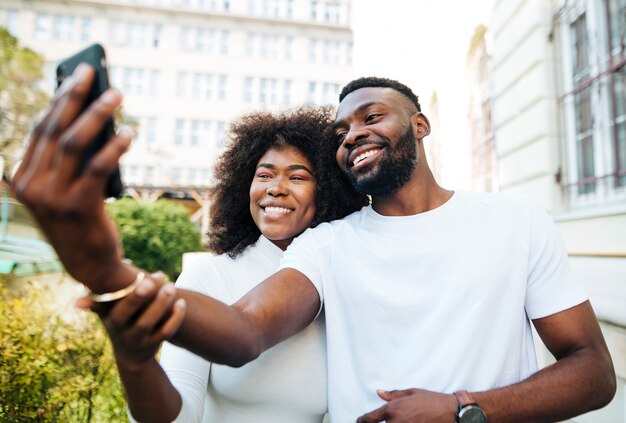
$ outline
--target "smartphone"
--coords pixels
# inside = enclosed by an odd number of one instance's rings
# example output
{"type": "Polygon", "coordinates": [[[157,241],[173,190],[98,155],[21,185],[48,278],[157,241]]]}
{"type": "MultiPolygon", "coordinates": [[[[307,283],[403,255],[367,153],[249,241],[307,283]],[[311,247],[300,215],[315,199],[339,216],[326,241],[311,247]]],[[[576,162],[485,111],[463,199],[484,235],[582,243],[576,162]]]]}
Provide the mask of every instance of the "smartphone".
{"type": "MultiPolygon", "coordinates": [[[[104,48],[99,44],[93,44],[59,63],[56,70],[57,84],[57,91],[64,79],[72,75],[79,63],[87,63],[95,69],[95,76],[90,90],[82,107],[81,112],[83,111],[105,91],[109,88],[109,83],[106,59],[104,48]]],[[[115,125],[113,119],[110,119],[93,141],[86,153],[79,171],[82,173],[90,159],[96,154],[115,133],[115,125]]],[[[105,188],[105,196],[119,198],[123,192],[123,186],[120,173],[119,165],[110,177],[105,188]]]]}

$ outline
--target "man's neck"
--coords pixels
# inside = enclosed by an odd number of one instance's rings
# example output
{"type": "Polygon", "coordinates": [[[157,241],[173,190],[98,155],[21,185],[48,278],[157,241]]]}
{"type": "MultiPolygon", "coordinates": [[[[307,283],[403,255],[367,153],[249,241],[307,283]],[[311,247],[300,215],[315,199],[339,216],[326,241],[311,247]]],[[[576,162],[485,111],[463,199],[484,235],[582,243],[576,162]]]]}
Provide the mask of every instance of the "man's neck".
{"type": "Polygon", "coordinates": [[[372,198],[372,207],[379,214],[387,216],[407,216],[421,213],[432,210],[446,203],[453,196],[453,191],[446,190],[438,185],[434,179],[430,171],[420,172],[418,168],[412,178],[390,196],[372,198]]]}

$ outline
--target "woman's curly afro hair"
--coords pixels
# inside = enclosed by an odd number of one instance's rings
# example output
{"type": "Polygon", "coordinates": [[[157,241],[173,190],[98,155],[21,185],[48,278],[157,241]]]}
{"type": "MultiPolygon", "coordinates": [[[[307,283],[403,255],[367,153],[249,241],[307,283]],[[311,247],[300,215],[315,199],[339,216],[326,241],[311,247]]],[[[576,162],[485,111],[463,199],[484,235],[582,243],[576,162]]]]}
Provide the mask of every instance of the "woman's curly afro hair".
{"type": "Polygon", "coordinates": [[[211,189],[211,197],[210,226],[207,244],[210,251],[219,254],[226,253],[233,258],[240,254],[248,246],[256,242],[261,234],[253,220],[249,208],[249,188],[253,179],[258,161],[270,148],[278,146],[291,146],[296,148],[311,162],[316,182],[315,190],[316,214],[311,226],[343,217],[359,209],[368,203],[367,197],[356,192],[337,166],[335,159],[337,145],[332,141],[331,132],[333,112],[330,107],[304,106],[280,113],[259,112],[247,115],[233,122],[230,127],[229,143],[224,153],[219,158],[215,167],[215,183],[211,189]]]}

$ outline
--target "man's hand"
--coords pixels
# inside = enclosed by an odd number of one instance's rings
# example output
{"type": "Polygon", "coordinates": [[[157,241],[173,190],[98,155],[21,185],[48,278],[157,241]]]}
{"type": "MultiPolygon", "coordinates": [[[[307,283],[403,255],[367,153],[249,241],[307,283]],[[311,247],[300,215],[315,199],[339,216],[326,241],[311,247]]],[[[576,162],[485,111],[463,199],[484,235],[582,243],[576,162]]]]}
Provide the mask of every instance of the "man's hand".
{"type": "Polygon", "coordinates": [[[436,423],[452,423],[456,421],[457,401],[456,397],[451,394],[445,394],[419,389],[411,389],[387,391],[379,390],[377,392],[380,397],[388,403],[362,416],[357,419],[357,423],[391,422],[404,423],[419,423],[423,422],[436,423]]]}
{"type": "Polygon", "coordinates": [[[94,77],[94,70],[86,65],[80,65],[71,77],[66,79],[47,110],[32,131],[29,144],[22,162],[11,183],[16,196],[31,212],[68,271],[74,278],[88,286],[93,291],[99,293],[118,290],[129,284],[136,275],[136,270],[122,263],[122,248],[116,227],[106,213],[103,203],[104,188],[109,176],[115,169],[121,156],[129,147],[132,137],[132,131],[123,131],[110,139],[102,149],[90,160],[83,173],[79,171],[85,151],[121,102],[121,96],[116,90],[108,90],[81,114],[81,109],[94,77]]]}
{"type": "Polygon", "coordinates": [[[153,274],[148,278],[144,279],[131,294],[115,303],[112,308],[108,309],[99,304],[91,302],[88,297],[79,299],[76,305],[83,309],[90,309],[98,314],[106,328],[112,342],[117,362],[120,369],[131,371],[139,371],[154,358],[162,342],[172,337],[181,325],[185,316],[186,306],[185,299],[176,297],[176,290],[173,284],[165,283],[164,277],[159,274],[153,274]]]}

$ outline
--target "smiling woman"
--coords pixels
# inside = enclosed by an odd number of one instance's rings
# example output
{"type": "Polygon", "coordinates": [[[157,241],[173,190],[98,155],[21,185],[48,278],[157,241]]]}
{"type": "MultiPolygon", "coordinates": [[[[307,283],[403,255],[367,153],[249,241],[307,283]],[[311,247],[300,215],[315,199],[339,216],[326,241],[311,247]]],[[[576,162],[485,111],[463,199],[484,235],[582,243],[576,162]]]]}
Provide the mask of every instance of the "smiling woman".
{"type": "MultiPolygon", "coordinates": [[[[183,271],[176,284],[177,288],[196,291],[228,304],[234,303],[276,270],[284,251],[295,238],[310,226],[343,217],[365,205],[369,200],[354,191],[335,163],[336,144],[332,141],[330,129],[333,114],[329,108],[302,107],[282,114],[258,113],[245,116],[232,125],[230,143],[216,165],[208,243],[211,250],[219,255],[200,258],[183,271]]],[[[126,384],[130,409],[138,419],[148,415],[177,416],[175,422],[300,422],[321,423],[327,410],[324,316],[320,317],[297,335],[277,345],[246,366],[237,368],[210,363],[185,350],[166,343],[162,350],[160,364],[182,400],[178,405],[154,404],[142,385],[126,384]],[[161,410],[155,414],[154,406],[161,410]]],[[[118,352],[116,356],[123,380],[129,380],[125,363],[134,361],[131,353],[128,358],[118,352]]],[[[159,383],[166,387],[168,381],[163,378],[159,383]]],[[[116,336],[114,331],[111,336],[115,345],[116,336]]]]}

